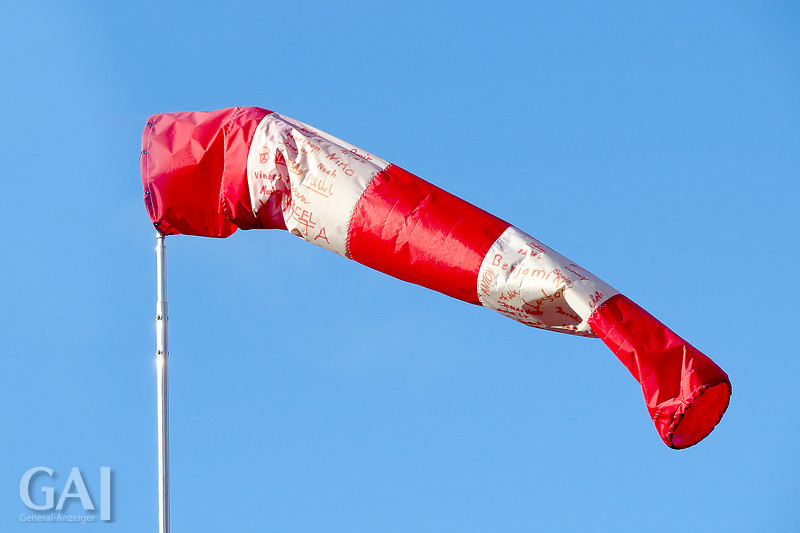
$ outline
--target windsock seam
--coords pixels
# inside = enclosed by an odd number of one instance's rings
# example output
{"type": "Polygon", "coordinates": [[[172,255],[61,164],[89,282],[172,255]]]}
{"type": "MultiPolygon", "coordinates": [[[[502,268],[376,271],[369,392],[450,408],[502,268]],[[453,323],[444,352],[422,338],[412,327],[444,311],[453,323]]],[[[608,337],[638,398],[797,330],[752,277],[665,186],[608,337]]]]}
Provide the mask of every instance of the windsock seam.
{"type": "Polygon", "coordinates": [[[350,252],[352,235],[352,227],[354,219],[354,216],[359,206],[377,181],[378,176],[382,174],[386,174],[389,169],[393,166],[393,163],[388,163],[388,165],[382,170],[374,175],[370,180],[362,192],[358,199],[354,204],[352,209],[349,214],[348,219],[345,245],[346,255],[349,259],[353,259],[350,252]]]}

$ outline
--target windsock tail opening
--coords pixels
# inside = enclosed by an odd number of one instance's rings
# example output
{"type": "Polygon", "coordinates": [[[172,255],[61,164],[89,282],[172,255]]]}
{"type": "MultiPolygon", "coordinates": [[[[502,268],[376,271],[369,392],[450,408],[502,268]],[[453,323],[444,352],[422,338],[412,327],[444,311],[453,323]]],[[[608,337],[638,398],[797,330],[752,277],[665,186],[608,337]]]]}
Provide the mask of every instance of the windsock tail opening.
{"type": "Polygon", "coordinates": [[[672,448],[679,449],[689,447],[697,443],[708,435],[720,421],[729,404],[731,389],[731,384],[727,380],[714,385],[700,388],[694,398],[689,400],[682,413],[678,413],[674,415],[675,424],[671,434],[671,439],[668,443],[672,448]]]}
{"type": "Polygon", "coordinates": [[[623,295],[616,295],[602,304],[592,315],[589,321],[591,328],[615,354],[641,385],[649,413],[662,440],[670,447],[676,449],[686,448],[698,443],[710,433],[721,419],[728,406],[732,390],[728,375],[709,358],[684,340],[639,306],[623,295]]]}

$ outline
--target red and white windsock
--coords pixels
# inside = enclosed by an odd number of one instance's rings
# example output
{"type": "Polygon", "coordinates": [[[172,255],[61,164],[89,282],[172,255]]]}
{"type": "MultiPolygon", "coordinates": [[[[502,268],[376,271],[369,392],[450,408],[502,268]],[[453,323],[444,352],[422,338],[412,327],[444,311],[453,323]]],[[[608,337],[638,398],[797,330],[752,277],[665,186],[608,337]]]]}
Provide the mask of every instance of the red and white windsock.
{"type": "Polygon", "coordinates": [[[160,233],[226,237],[238,229],[279,228],[336,253],[403,280],[415,283],[470,303],[482,305],[529,326],[602,339],[641,384],[649,413],[663,441],[672,448],[684,448],[696,444],[711,432],[727,408],[731,391],[729,377],[710,359],[626,297],[582,267],[517,228],[393,164],[301,122],[261,108],[240,107],[208,112],[159,113],[150,117],[143,133],[141,166],[146,208],[160,233]]]}

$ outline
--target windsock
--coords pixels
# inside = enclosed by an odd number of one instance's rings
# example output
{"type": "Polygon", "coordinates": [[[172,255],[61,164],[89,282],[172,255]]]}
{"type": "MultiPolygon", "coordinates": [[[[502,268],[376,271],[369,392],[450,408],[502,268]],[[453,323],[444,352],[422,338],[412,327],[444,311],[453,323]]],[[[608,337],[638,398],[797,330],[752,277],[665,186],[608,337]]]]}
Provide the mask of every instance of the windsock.
{"type": "Polygon", "coordinates": [[[699,442],[713,430],[728,406],[732,388],[727,375],[714,362],[621,293],[585,269],[509,223],[368,152],[299,121],[262,108],[239,107],[207,112],[160,113],[150,117],[144,129],[140,162],[146,208],[156,229],[164,235],[183,234],[225,238],[238,229],[283,228],[300,238],[395,277],[498,312],[528,326],[602,339],[641,385],[647,409],[663,442],[675,449],[686,448],[699,442]]]}

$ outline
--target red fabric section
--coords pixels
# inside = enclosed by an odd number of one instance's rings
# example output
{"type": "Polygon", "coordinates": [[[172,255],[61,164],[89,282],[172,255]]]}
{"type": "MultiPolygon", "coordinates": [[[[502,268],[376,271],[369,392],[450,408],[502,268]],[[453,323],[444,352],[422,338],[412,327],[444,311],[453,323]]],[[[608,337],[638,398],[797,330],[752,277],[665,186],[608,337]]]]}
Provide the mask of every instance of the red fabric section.
{"type": "MultiPolygon", "coordinates": [[[[243,147],[247,139],[247,132],[237,133],[236,129],[265,110],[251,109],[243,113],[243,108],[229,108],[210,112],[185,112],[156,114],[150,117],[144,129],[140,164],[147,210],[154,225],[164,234],[185,234],[224,238],[236,231],[236,225],[229,220],[223,208],[221,189],[225,167],[226,150],[238,158],[244,153],[243,163],[246,167],[247,150],[243,147]],[[230,127],[227,138],[225,128],[230,122],[230,127]],[[231,123],[235,117],[239,122],[231,123]]],[[[233,177],[228,181],[234,201],[228,206],[231,215],[247,222],[246,213],[243,209],[243,194],[241,190],[246,184],[233,186],[233,177]]],[[[229,164],[231,176],[242,171],[239,165],[229,164]]]]}
{"type": "Polygon", "coordinates": [[[224,126],[224,169],[222,181],[222,209],[227,218],[231,220],[238,228],[245,229],[265,228],[264,224],[252,213],[251,198],[247,178],[247,162],[249,150],[256,130],[260,122],[269,112],[265,109],[250,107],[239,108],[239,109],[224,126]]]}
{"type": "Polygon", "coordinates": [[[617,295],[604,302],[589,318],[590,327],[617,356],[641,385],[649,413],[660,436],[668,446],[678,449],[692,446],[704,438],[713,430],[727,408],[732,389],[727,374],[708,357],[688,343],[639,306],[623,295],[617,295]]]}
{"type": "Polygon", "coordinates": [[[490,247],[510,224],[396,166],[391,165],[373,179],[355,208],[348,231],[348,251],[351,258],[365,265],[406,281],[418,284],[468,302],[478,304],[477,289],[477,278],[480,266],[490,247]]]}

